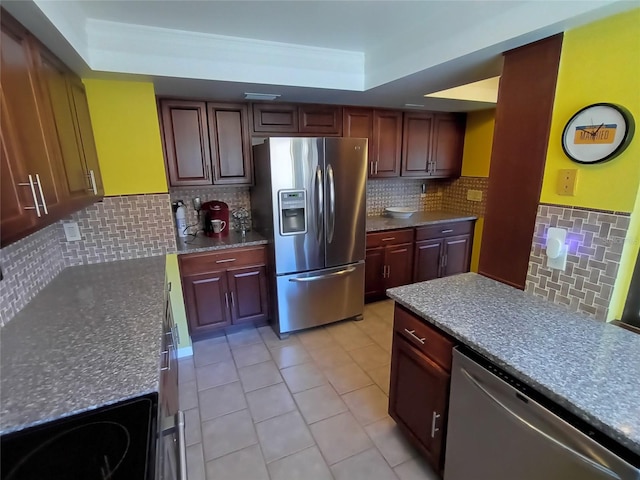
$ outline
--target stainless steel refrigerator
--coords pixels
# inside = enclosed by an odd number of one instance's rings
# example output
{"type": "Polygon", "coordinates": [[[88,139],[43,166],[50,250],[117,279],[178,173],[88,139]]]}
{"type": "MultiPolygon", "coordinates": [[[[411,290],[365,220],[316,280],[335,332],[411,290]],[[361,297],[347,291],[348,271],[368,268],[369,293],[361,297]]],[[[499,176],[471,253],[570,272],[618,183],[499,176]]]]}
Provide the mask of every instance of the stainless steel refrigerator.
{"type": "Polygon", "coordinates": [[[268,138],[264,144],[253,146],[255,183],[251,191],[252,219],[254,228],[268,238],[271,261],[271,290],[275,307],[274,331],[283,337],[290,332],[362,315],[364,300],[364,274],[367,159],[367,139],[336,138],[268,138]]]}

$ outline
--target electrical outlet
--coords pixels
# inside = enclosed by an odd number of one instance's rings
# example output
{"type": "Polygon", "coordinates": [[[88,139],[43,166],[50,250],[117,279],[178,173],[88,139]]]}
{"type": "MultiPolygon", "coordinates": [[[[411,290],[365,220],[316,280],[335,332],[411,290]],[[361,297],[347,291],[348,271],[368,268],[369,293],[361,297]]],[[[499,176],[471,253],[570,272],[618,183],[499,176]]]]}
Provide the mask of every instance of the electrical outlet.
{"type": "Polygon", "coordinates": [[[67,223],[63,223],[63,226],[67,242],[68,241],[77,241],[81,240],[81,236],[77,222],[69,222],[67,223]]]}
{"type": "Polygon", "coordinates": [[[559,171],[557,187],[557,194],[562,195],[571,196],[575,195],[578,171],[577,169],[560,169],[559,171]]]}
{"type": "Polygon", "coordinates": [[[467,200],[471,201],[478,202],[482,201],[483,192],[480,190],[476,190],[470,189],[468,190],[467,191],[467,200]]]}

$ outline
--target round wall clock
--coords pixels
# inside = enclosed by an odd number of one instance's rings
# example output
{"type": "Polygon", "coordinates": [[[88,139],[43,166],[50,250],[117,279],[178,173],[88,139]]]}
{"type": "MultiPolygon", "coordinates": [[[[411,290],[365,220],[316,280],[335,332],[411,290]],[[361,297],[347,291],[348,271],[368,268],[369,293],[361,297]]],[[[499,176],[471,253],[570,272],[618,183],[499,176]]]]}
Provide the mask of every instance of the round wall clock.
{"type": "Polygon", "coordinates": [[[567,122],[562,135],[562,146],[565,153],[572,161],[585,164],[590,164],[608,161],[619,155],[627,148],[634,134],[635,126],[633,117],[627,109],[619,105],[608,103],[598,103],[584,107],[580,110],[567,122]]]}

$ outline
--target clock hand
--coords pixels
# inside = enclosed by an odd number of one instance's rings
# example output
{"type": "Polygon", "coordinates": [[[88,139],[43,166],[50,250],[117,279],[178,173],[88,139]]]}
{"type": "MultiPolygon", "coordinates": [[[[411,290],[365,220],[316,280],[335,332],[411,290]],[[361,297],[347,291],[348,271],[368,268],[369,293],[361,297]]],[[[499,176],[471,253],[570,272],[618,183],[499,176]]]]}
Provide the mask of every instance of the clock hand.
{"type": "Polygon", "coordinates": [[[601,124],[601,125],[597,127],[597,129],[592,133],[592,137],[593,136],[595,137],[597,133],[604,125],[604,123],[601,124]]]}

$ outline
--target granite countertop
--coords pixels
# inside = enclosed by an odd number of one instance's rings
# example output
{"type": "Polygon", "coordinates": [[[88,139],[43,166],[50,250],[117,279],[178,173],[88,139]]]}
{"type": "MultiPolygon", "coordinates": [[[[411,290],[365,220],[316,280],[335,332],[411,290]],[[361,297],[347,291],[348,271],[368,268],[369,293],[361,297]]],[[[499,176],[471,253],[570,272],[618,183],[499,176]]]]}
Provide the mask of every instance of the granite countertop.
{"type": "Polygon", "coordinates": [[[448,212],[435,211],[431,212],[417,212],[407,219],[400,219],[384,216],[372,216],[366,218],[366,232],[371,232],[414,227],[456,221],[476,220],[477,216],[468,215],[464,215],[448,212]]]}
{"type": "Polygon", "coordinates": [[[165,256],[72,267],[66,269],[34,298],[19,314],[0,330],[0,434],[6,433],[142,395],[158,391],[160,378],[160,352],[163,329],[165,286],[165,256]]]}
{"type": "Polygon", "coordinates": [[[640,453],[640,336],[627,330],[568,311],[564,308],[511,287],[473,273],[467,273],[450,277],[390,289],[386,291],[391,298],[492,361],[636,453],[640,453]]]}
{"type": "Polygon", "coordinates": [[[249,246],[262,245],[267,243],[266,238],[254,231],[248,231],[244,237],[239,232],[231,231],[227,237],[207,237],[201,233],[196,237],[177,238],[177,254],[184,254],[202,252],[232,248],[249,246]]]}

